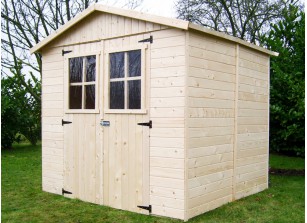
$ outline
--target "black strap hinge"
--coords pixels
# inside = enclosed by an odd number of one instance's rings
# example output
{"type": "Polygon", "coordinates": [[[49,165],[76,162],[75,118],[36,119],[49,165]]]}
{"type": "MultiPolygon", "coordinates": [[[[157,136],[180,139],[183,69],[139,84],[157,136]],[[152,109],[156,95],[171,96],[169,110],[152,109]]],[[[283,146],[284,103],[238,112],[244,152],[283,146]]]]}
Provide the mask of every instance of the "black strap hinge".
{"type": "Polygon", "coordinates": [[[73,122],[68,121],[64,121],[62,118],[62,126],[65,124],[71,124],[73,122]]]}
{"type": "Polygon", "coordinates": [[[138,123],[138,125],[145,126],[149,126],[147,127],[152,128],[152,121],[151,120],[148,122],[142,123],[138,123]]]}
{"type": "Polygon", "coordinates": [[[62,195],[67,194],[72,194],[72,192],[66,191],[66,190],[62,188],[62,195]]]}
{"type": "Polygon", "coordinates": [[[152,211],[152,206],[150,205],[148,206],[136,206],[139,208],[144,209],[149,211],[150,214],[152,211]]]}
{"type": "Polygon", "coordinates": [[[139,43],[146,42],[150,42],[152,45],[153,41],[153,37],[151,34],[150,38],[149,38],[142,40],[138,41],[139,43]]]}
{"type": "Polygon", "coordinates": [[[66,54],[72,52],[72,50],[68,51],[66,51],[62,50],[62,55],[63,57],[65,53],[66,54]]]}

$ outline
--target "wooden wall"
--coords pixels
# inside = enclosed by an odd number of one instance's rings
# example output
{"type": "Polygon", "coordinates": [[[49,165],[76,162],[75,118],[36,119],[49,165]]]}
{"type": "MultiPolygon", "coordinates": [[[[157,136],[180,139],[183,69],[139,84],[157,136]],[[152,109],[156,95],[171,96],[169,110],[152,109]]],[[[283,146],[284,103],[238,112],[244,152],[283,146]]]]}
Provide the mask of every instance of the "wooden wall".
{"type": "MultiPolygon", "coordinates": [[[[153,207],[153,214],[184,219],[184,122],[185,80],[186,69],[185,64],[185,32],[177,29],[169,29],[164,26],[135,20],[119,16],[100,13],[94,13],[78,24],[68,32],[56,39],[46,47],[42,53],[43,57],[43,125],[42,129],[43,139],[43,190],[54,193],[60,194],[63,187],[63,177],[65,168],[63,164],[65,154],[63,154],[64,138],[63,128],[61,124],[61,118],[73,116],[64,114],[64,62],[61,53],[62,49],[71,50],[76,53],[102,50],[102,41],[117,37],[110,47],[116,47],[113,43],[126,42],[125,39],[135,36],[135,46],[138,40],[145,38],[150,34],[154,36],[154,43],[150,45],[149,52],[150,60],[147,65],[150,69],[147,77],[150,78],[149,103],[149,112],[153,125],[150,136],[150,203],[153,207]],[[53,142],[55,148],[50,149],[50,144],[46,137],[53,142]]],[[[102,195],[94,192],[96,198],[87,199],[81,194],[84,200],[93,201],[97,203],[104,203],[102,195]]],[[[96,115],[98,119],[103,117],[103,102],[99,100],[100,114],[96,115]]],[[[100,86],[100,98],[103,91],[100,86]]],[[[103,190],[101,185],[97,190],[103,190]]],[[[103,130],[100,135],[103,139],[103,130]]]]}
{"type": "Polygon", "coordinates": [[[42,126],[42,186],[44,191],[60,194],[63,187],[63,168],[64,170],[63,161],[64,135],[63,128],[60,124],[64,114],[64,90],[63,92],[64,82],[63,76],[64,70],[64,66],[63,59],[60,48],[47,48],[42,53],[42,126]]]}
{"type": "MultiPolygon", "coordinates": [[[[74,45],[65,48],[61,47],[47,48],[42,52],[43,57],[42,87],[42,160],[43,190],[53,193],[60,194],[63,187],[65,167],[64,156],[64,128],[61,123],[62,119],[67,120],[74,115],[65,115],[64,110],[64,99],[65,95],[64,91],[64,58],[62,55],[62,49],[71,50],[77,54],[83,52],[96,52],[100,47],[100,41],[86,44],[74,45]]],[[[99,114],[93,114],[92,117],[96,120],[99,127],[100,116],[99,114]]],[[[70,156],[75,156],[72,152],[70,156]]],[[[90,174],[84,174],[90,177],[90,174]]],[[[78,147],[73,147],[78,150],[78,147]]],[[[80,196],[85,198],[85,195],[80,196]]],[[[76,117],[75,120],[79,120],[76,117]]]]}
{"type": "Polygon", "coordinates": [[[239,45],[217,38],[190,31],[188,45],[188,53],[187,110],[186,118],[187,132],[186,138],[187,142],[187,160],[186,164],[187,172],[187,198],[186,220],[192,217],[213,209],[232,201],[260,191],[268,187],[268,88],[269,56],[263,54],[239,45]]]}
{"type": "Polygon", "coordinates": [[[103,39],[117,38],[123,36],[135,34],[145,33],[157,30],[165,29],[168,27],[161,25],[152,23],[125,17],[119,15],[115,15],[99,12],[94,12],[72,27],[69,31],[65,32],[58,38],[53,42],[53,46],[59,46],[75,44],[84,43],[92,41],[99,41],[103,39]]]}
{"type": "Polygon", "coordinates": [[[187,207],[186,219],[190,218],[215,208],[232,200],[233,153],[234,131],[234,111],[236,62],[235,57],[236,50],[234,44],[216,38],[201,34],[190,32],[188,44],[189,59],[188,66],[187,120],[187,207]]]}
{"type": "Polygon", "coordinates": [[[150,131],[150,202],[153,207],[153,214],[177,218],[184,219],[184,123],[185,81],[186,70],[185,45],[185,32],[177,29],[170,29],[152,33],[154,40],[150,46],[151,50],[150,79],[151,84],[150,89],[150,117],[153,122],[153,127],[150,131]]]}
{"type": "Polygon", "coordinates": [[[237,199],[256,193],[265,189],[268,187],[268,164],[269,142],[269,110],[268,112],[269,104],[269,56],[247,48],[240,45],[239,51],[238,72],[238,106],[237,129],[237,144],[235,190],[235,199],[237,199]]]}
{"type": "Polygon", "coordinates": [[[42,133],[43,174],[43,190],[48,192],[60,194],[63,187],[63,162],[64,132],[61,121],[64,116],[64,58],[62,55],[62,49],[69,50],[73,50],[76,52],[92,51],[96,52],[102,50],[100,46],[100,41],[107,38],[117,37],[121,35],[129,35],[168,28],[163,26],[114,15],[94,12],[71,29],[60,36],[43,48],[42,53],[42,133]]]}

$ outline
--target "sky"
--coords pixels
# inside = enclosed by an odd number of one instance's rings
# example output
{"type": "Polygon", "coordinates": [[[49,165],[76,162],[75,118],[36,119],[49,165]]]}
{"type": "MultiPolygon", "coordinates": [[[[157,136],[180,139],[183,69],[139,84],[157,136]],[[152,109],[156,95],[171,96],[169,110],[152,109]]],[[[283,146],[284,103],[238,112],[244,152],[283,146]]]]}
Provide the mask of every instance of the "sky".
{"type": "Polygon", "coordinates": [[[140,8],[143,11],[141,12],[146,12],[148,13],[162,16],[175,18],[176,16],[175,5],[174,0],[144,0],[144,1],[140,8]]]}
{"type": "MultiPolygon", "coordinates": [[[[143,0],[143,3],[138,7],[135,10],[141,11],[145,13],[153,14],[161,16],[176,18],[175,4],[176,0],[143,0]]],[[[129,0],[103,0],[99,3],[106,4],[112,6],[118,7],[122,7],[129,0]]]]}

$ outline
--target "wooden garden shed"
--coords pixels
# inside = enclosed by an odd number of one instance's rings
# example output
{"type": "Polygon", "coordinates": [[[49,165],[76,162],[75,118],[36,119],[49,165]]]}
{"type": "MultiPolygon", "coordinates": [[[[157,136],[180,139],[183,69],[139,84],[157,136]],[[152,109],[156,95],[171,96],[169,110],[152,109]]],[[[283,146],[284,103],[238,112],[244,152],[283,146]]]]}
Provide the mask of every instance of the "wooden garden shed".
{"type": "Polygon", "coordinates": [[[172,217],[186,220],[227,203],[258,192],[268,188],[269,116],[269,66],[270,56],[276,56],[276,53],[227,35],[181,20],[167,18],[95,4],[90,7],[32,48],[31,53],[39,52],[42,56],[42,182],[44,191],[80,199],[85,201],[140,213],[172,217]]]}

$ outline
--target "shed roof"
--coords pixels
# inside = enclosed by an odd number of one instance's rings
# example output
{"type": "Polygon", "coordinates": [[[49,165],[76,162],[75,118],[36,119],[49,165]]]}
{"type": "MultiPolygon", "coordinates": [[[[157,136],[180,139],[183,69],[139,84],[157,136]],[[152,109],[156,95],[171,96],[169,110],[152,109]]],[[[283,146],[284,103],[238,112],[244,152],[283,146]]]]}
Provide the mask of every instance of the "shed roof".
{"type": "Polygon", "coordinates": [[[93,4],[88,8],[78,15],[69,21],[54,32],[30,49],[30,52],[33,53],[37,52],[41,49],[46,45],[76,24],[95,11],[119,15],[131,18],[155,23],[167,26],[185,30],[194,30],[198,31],[234,42],[267,54],[274,56],[278,56],[278,53],[269,50],[251,43],[245,41],[236,37],[231,36],[217,31],[212,30],[196,24],[186,21],[178,19],[170,18],[148,14],[141,12],[133,11],[107,6],[100,4],[93,4]]]}

